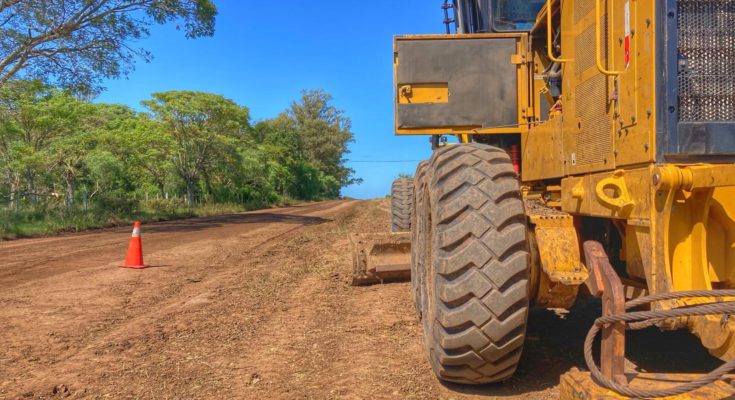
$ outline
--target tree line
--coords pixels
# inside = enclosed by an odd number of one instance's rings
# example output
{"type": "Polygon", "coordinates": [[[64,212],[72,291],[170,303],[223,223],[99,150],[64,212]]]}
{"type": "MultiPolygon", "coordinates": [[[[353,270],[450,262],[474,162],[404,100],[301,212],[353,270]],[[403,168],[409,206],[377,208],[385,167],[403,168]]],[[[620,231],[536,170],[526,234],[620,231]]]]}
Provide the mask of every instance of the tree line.
{"type": "Polygon", "coordinates": [[[350,122],[343,112],[330,104],[332,96],[320,90],[306,91],[281,114],[269,120],[252,122],[248,108],[216,94],[185,91],[154,93],[143,104],[142,112],[122,105],[96,103],[89,100],[102,91],[102,81],[127,76],[134,68],[136,60],[150,61],[153,55],[136,44],[149,36],[151,26],[171,23],[189,39],[213,36],[218,12],[213,0],[3,0],[0,4],[0,178],[0,204],[14,210],[32,210],[41,218],[50,209],[69,211],[103,209],[115,215],[137,209],[139,200],[151,196],[184,198],[189,207],[200,201],[209,203],[242,202],[264,205],[290,199],[310,200],[336,197],[344,186],[356,182],[352,171],[343,164],[348,145],[353,139],[350,122]]]}
{"type": "Polygon", "coordinates": [[[353,171],[345,166],[344,158],[353,139],[349,117],[331,104],[332,97],[322,90],[306,91],[276,118],[253,122],[248,108],[217,94],[188,91],[172,91],[152,94],[150,99],[143,102],[144,111],[137,111],[125,105],[93,103],[68,90],[35,80],[12,80],[0,86],[0,201],[12,210],[62,208],[68,211],[95,209],[118,211],[134,210],[142,198],[180,196],[190,207],[198,202],[242,202],[266,205],[289,199],[313,200],[338,197],[342,187],[356,182],[353,171]]]}

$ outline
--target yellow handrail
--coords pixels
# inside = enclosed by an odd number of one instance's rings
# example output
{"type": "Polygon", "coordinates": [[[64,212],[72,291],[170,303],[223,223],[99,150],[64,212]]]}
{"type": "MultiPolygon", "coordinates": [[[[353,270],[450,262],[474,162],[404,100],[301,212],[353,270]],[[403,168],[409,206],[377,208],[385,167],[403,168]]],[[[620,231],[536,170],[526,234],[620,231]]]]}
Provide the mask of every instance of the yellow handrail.
{"type": "MultiPolygon", "coordinates": [[[[612,76],[620,75],[626,72],[625,70],[619,71],[612,70],[607,70],[602,61],[601,44],[600,46],[601,36],[601,21],[602,17],[600,3],[601,0],[596,0],[596,18],[595,22],[596,38],[596,42],[595,46],[596,52],[596,61],[598,70],[605,75],[612,76]]],[[[609,26],[613,26],[612,21],[612,12],[607,22],[609,26]]],[[[613,51],[610,52],[613,63],[614,63],[613,51]]]]}
{"type": "Polygon", "coordinates": [[[573,61],[573,59],[567,59],[557,58],[553,55],[552,26],[552,0],[547,0],[546,6],[547,20],[547,50],[549,59],[554,62],[562,63],[566,62],[573,61]]]}

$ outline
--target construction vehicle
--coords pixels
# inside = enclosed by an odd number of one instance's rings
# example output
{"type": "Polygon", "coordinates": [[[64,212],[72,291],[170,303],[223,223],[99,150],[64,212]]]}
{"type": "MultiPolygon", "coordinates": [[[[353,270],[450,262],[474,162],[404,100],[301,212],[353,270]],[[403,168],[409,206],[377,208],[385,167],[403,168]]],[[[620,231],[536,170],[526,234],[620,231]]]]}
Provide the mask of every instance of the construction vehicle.
{"type": "Polygon", "coordinates": [[[584,347],[589,372],[572,371],[561,377],[562,398],[642,398],[684,395],[702,398],[735,398],[735,389],[718,379],[735,367],[735,322],[728,316],[735,311],[735,100],[735,0],[456,0],[443,2],[447,34],[395,37],[395,130],[398,135],[430,135],[435,148],[431,159],[420,164],[414,176],[410,228],[410,262],[405,248],[404,269],[410,269],[414,299],[423,324],[426,347],[430,363],[440,380],[469,384],[493,383],[512,377],[522,354],[529,307],[570,308],[581,293],[602,297],[603,316],[593,326],[584,347]],[[713,373],[682,383],[681,377],[625,375],[625,330],[652,326],[665,330],[689,329],[709,352],[727,363],[713,373]],[[593,339],[602,331],[601,368],[592,357],[593,339]],[[442,144],[441,137],[456,137],[457,144],[442,144]]]}

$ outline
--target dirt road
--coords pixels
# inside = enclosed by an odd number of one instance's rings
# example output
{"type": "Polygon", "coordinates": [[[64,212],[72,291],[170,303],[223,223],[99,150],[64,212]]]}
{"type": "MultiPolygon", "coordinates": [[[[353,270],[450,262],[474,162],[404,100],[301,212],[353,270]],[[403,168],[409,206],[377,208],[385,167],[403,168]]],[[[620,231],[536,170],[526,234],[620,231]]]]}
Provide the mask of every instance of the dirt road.
{"type": "MultiPolygon", "coordinates": [[[[570,314],[533,311],[526,350],[518,375],[503,384],[470,388],[443,385],[435,380],[424,356],[421,329],[411,304],[408,283],[354,289],[347,285],[351,267],[348,233],[388,230],[387,201],[334,201],[252,213],[146,225],[143,232],[146,261],[156,267],[141,271],[115,268],[125,253],[129,228],[83,234],[0,243],[0,399],[35,398],[253,399],[474,398],[556,399],[559,376],[573,366],[582,366],[581,351],[584,334],[598,310],[595,302],[583,302],[570,314]]],[[[635,360],[641,369],[678,366],[679,371],[701,372],[717,363],[699,350],[673,353],[672,348],[700,348],[687,333],[667,334],[664,341],[656,331],[631,336],[629,351],[645,348],[649,357],[635,360]]]]}

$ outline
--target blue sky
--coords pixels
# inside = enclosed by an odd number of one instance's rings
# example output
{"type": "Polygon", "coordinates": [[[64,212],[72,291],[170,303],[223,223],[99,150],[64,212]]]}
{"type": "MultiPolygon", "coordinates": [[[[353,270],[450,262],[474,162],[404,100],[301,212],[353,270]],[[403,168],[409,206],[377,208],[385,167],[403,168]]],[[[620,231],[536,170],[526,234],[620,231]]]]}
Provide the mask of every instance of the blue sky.
{"type": "Polygon", "coordinates": [[[356,141],[351,147],[350,161],[368,161],[348,163],[364,181],[362,185],[344,188],[343,195],[359,198],[381,197],[389,193],[392,180],[400,173],[413,173],[416,163],[385,163],[377,161],[418,160],[429,158],[430,148],[426,137],[398,137],[393,134],[392,36],[396,34],[421,33],[443,33],[441,0],[403,0],[384,2],[365,2],[354,0],[327,0],[311,1],[299,0],[267,1],[215,0],[219,10],[216,35],[212,38],[188,40],[172,25],[153,28],[151,37],[138,44],[154,53],[152,63],[138,63],[136,71],[127,78],[105,82],[107,89],[97,101],[127,104],[136,108],[154,92],[170,90],[196,90],[218,93],[250,108],[254,120],[274,117],[299,96],[301,89],[323,88],[334,96],[334,105],[344,110],[352,120],[356,141]]]}

